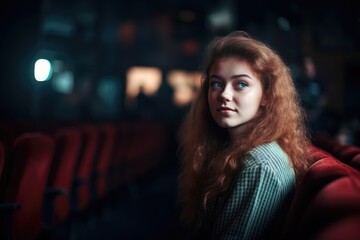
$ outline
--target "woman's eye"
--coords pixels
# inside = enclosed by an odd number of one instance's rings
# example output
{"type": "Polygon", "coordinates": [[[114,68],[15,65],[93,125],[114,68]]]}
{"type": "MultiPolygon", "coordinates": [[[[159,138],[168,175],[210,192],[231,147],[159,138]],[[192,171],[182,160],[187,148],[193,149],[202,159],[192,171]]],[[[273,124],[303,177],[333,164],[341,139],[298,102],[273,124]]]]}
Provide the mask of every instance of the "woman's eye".
{"type": "Polygon", "coordinates": [[[211,82],[210,85],[211,87],[216,88],[221,88],[222,86],[223,85],[219,82],[211,82]]]}
{"type": "Polygon", "coordinates": [[[245,82],[240,82],[236,84],[238,85],[237,86],[241,89],[245,88],[249,85],[245,82]]]}

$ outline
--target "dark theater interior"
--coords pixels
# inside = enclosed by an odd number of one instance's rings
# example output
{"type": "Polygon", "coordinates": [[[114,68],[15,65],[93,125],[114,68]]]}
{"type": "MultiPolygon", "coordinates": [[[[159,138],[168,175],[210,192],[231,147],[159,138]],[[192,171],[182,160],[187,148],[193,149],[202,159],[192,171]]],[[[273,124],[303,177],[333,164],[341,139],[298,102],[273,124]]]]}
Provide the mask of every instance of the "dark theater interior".
{"type": "Polygon", "coordinates": [[[181,208],[178,201],[179,147],[178,138],[179,128],[200,85],[205,47],[210,40],[236,30],[242,30],[265,42],[279,53],[290,70],[299,92],[305,112],[310,116],[307,121],[312,143],[310,151],[313,164],[303,181],[296,190],[286,225],[287,239],[360,239],[360,67],[360,9],[355,1],[261,0],[244,1],[226,0],[128,0],[1,0],[0,8],[0,240],[67,239],[71,240],[94,239],[185,239],[184,229],[179,217],[181,208]]]}

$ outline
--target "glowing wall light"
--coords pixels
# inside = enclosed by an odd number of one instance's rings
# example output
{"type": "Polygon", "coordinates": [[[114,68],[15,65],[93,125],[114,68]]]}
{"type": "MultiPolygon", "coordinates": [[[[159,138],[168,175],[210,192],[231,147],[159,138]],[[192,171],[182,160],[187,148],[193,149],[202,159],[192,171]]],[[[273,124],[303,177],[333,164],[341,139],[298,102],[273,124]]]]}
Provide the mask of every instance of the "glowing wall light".
{"type": "Polygon", "coordinates": [[[173,70],[168,73],[167,78],[169,85],[173,88],[174,92],[173,97],[173,101],[176,105],[181,107],[184,106],[188,105],[192,100],[196,91],[196,89],[200,86],[201,82],[201,74],[198,72],[189,72],[181,70],[173,70]]]}
{"type": "Polygon", "coordinates": [[[36,80],[39,81],[45,81],[49,79],[51,75],[52,69],[52,67],[50,61],[46,59],[39,59],[35,62],[34,71],[34,75],[36,80]]]}
{"type": "Polygon", "coordinates": [[[127,72],[127,81],[126,94],[128,98],[134,98],[141,92],[148,96],[155,95],[159,88],[161,84],[162,74],[160,69],[151,67],[131,67],[127,72]]]}
{"type": "Polygon", "coordinates": [[[132,67],[128,69],[126,77],[126,92],[125,103],[126,107],[130,109],[132,108],[136,108],[138,103],[137,102],[137,96],[141,93],[147,96],[151,96],[155,95],[160,87],[162,79],[162,73],[159,68],[151,67],[132,67]]]}

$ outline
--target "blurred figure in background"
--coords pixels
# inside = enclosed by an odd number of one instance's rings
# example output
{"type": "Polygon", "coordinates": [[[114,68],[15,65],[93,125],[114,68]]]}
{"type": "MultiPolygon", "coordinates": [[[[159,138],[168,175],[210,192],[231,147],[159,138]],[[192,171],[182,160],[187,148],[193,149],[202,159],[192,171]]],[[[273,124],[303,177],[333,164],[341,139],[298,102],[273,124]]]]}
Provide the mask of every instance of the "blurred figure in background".
{"type": "Polygon", "coordinates": [[[300,74],[296,77],[296,81],[301,103],[306,113],[307,120],[308,126],[312,134],[326,131],[325,117],[327,100],[324,87],[318,77],[315,64],[312,58],[307,56],[301,58],[299,65],[300,65],[300,74]]]}
{"type": "Polygon", "coordinates": [[[342,144],[358,146],[360,146],[360,141],[359,137],[360,133],[360,122],[358,118],[356,117],[352,117],[348,119],[344,119],[340,122],[335,136],[336,140],[342,144]]]}
{"type": "Polygon", "coordinates": [[[301,70],[295,77],[301,103],[306,113],[307,120],[307,124],[312,136],[320,135],[335,139],[342,144],[359,145],[359,119],[356,117],[351,117],[329,109],[327,105],[327,97],[326,90],[318,76],[314,61],[309,55],[301,58],[299,65],[301,70]]]}

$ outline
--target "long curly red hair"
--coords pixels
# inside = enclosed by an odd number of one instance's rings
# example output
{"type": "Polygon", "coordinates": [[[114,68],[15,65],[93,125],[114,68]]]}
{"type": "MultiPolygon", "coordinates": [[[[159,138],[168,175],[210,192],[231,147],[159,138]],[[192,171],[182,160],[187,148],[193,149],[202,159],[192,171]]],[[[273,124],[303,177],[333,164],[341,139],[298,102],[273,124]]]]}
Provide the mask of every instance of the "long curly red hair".
{"type": "Polygon", "coordinates": [[[241,157],[255,147],[275,140],[287,154],[294,168],[298,180],[308,167],[307,154],[308,139],[304,121],[304,116],[290,71],[278,54],[265,44],[251,37],[246,32],[235,32],[226,36],[215,38],[209,45],[204,70],[202,84],[196,96],[179,132],[180,140],[180,148],[182,156],[181,167],[181,172],[179,176],[179,199],[183,206],[182,219],[188,223],[195,219],[196,215],[200,208],[206,208],[208,200],[227,190],[233,178],[241,166],[241,157]],[[218,126],[211,116],[207,98],[209,82],[209,72],[216,61],[225,57],[237,57],[246,61],[257,75],[261,82],[264,96],[266,100],[266,106],[260,108],[256,116],[249,124],[245,137],[235,142],[231,142],[227,130],[218,126]]]}

